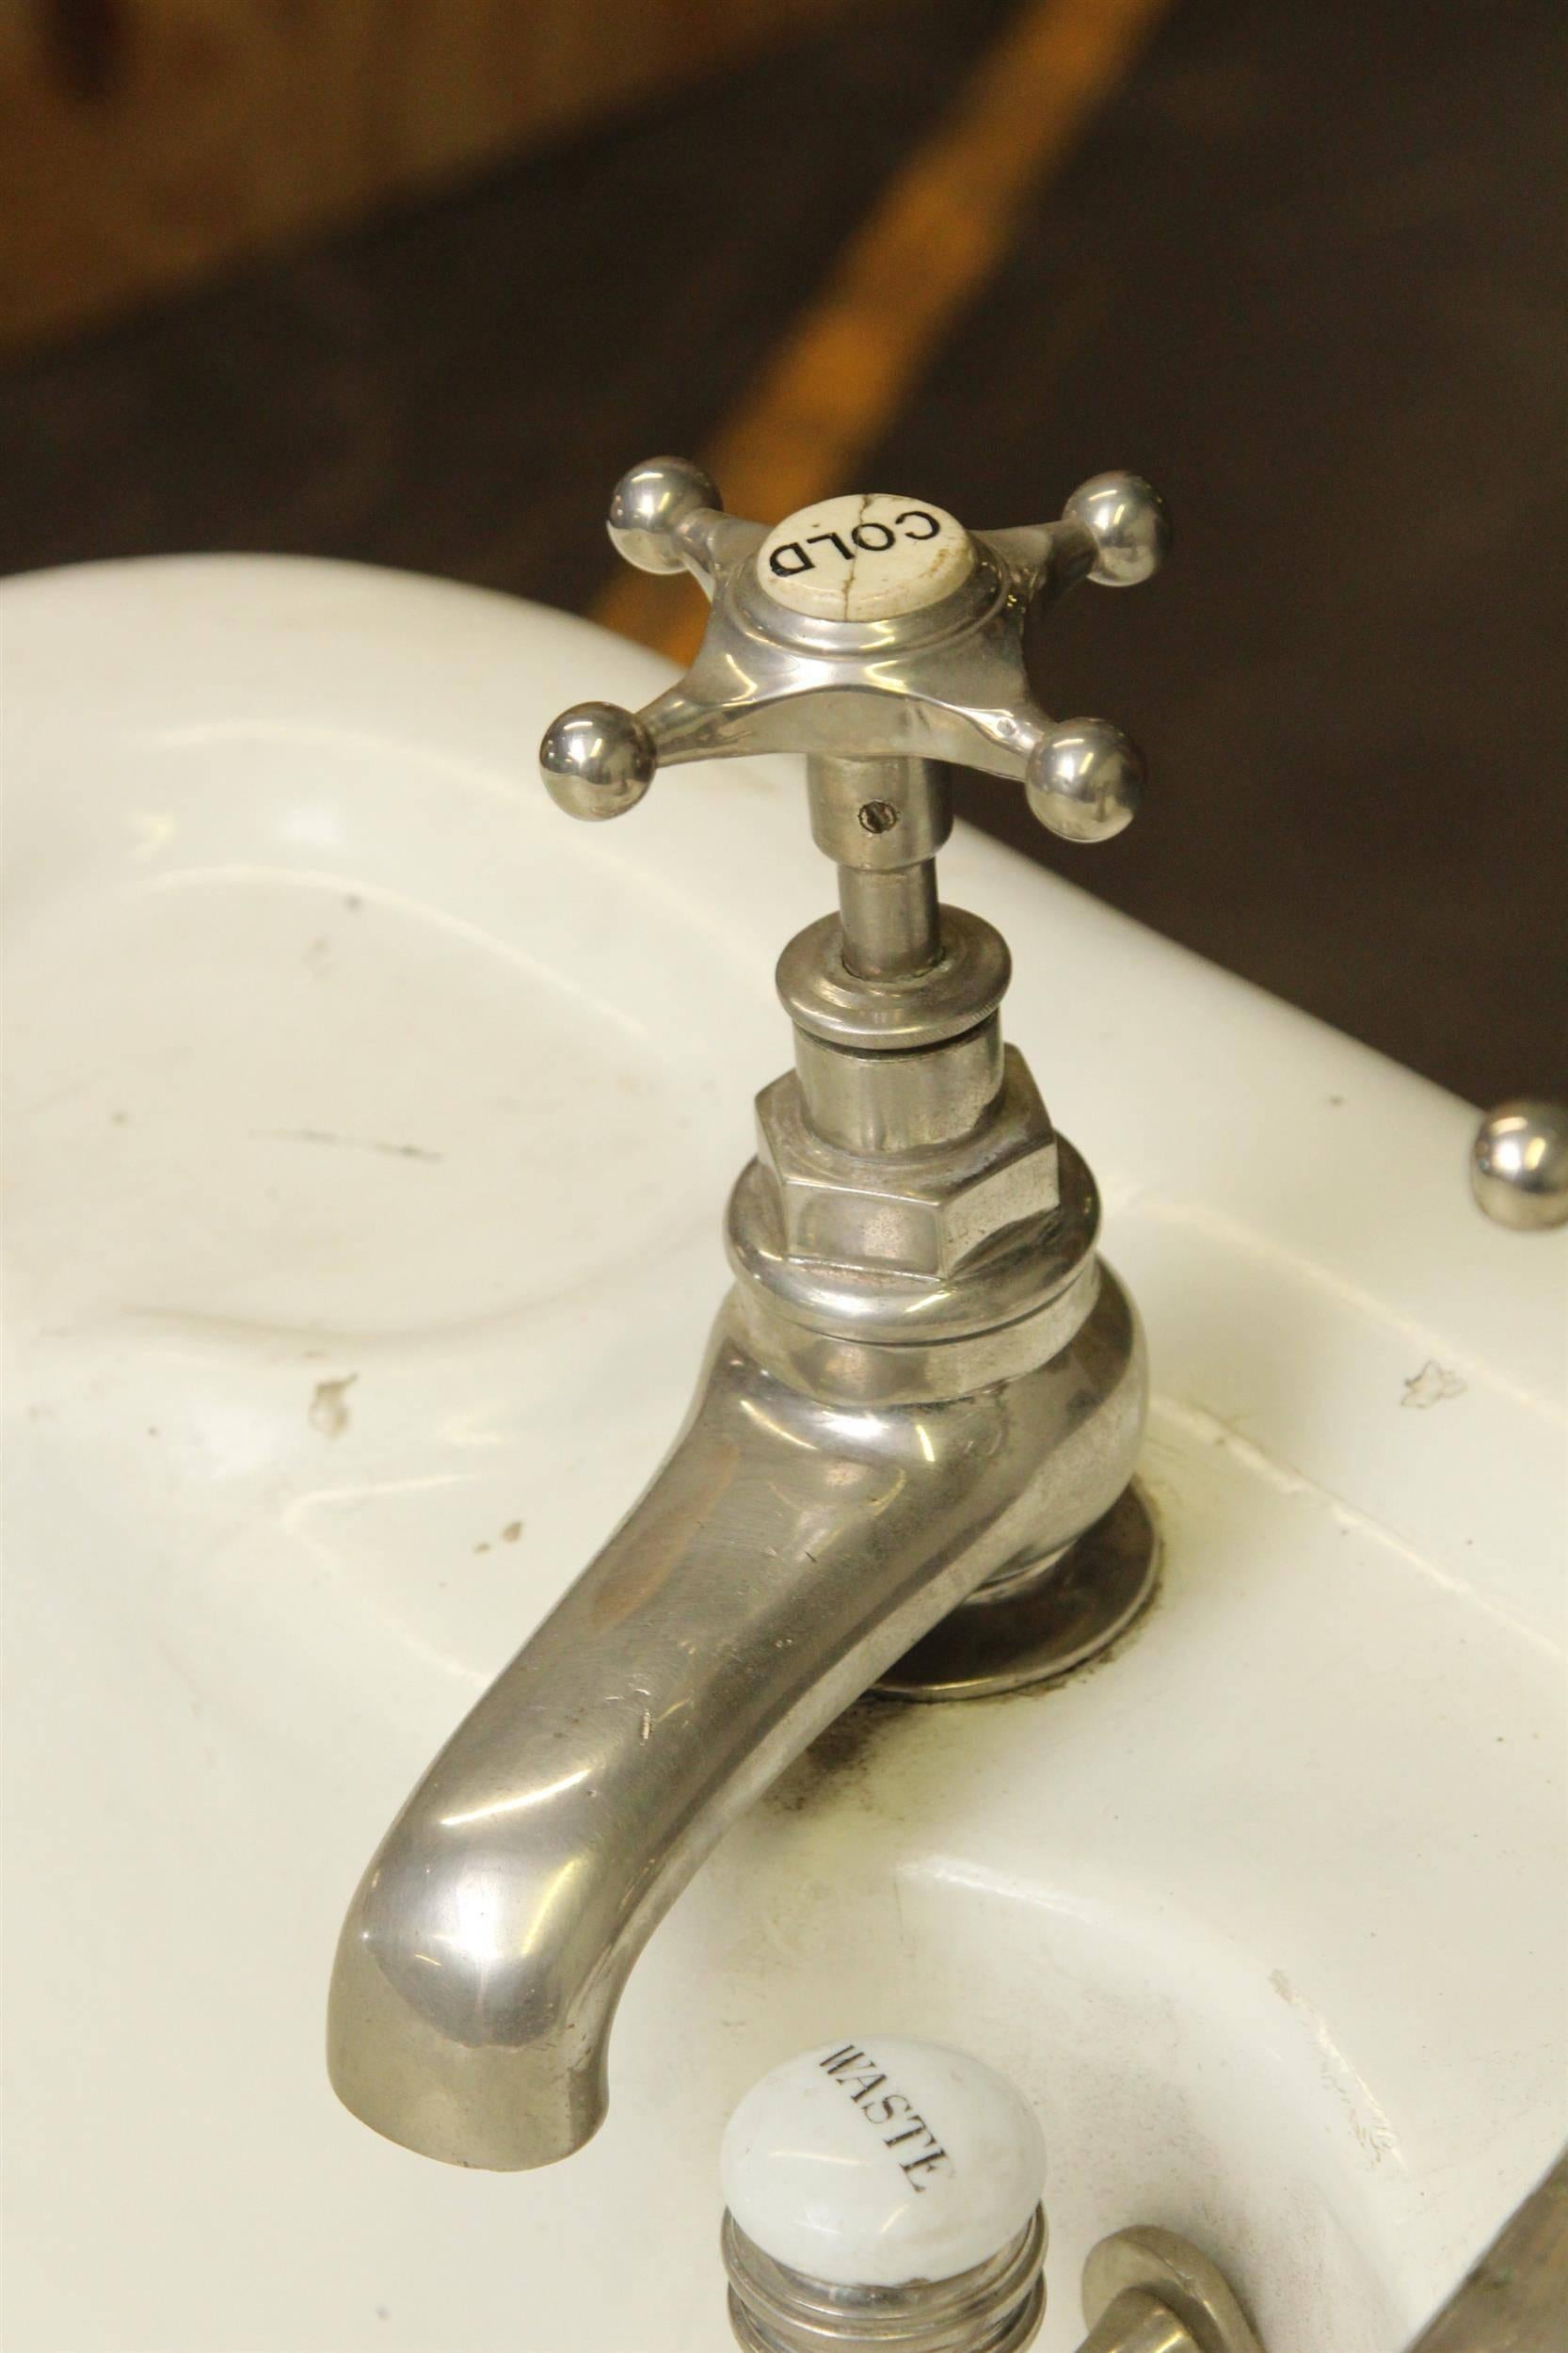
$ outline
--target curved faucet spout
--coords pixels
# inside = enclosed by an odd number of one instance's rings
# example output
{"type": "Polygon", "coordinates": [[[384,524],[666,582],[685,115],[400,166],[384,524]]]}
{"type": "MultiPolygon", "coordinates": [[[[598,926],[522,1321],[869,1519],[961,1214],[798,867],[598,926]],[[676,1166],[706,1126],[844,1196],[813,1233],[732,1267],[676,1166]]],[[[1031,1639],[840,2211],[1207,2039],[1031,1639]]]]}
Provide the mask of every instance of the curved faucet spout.
{"type": "Polygon", "coordinates": [[[721,1312],[691,1416],[663,1469],[605,1547],[465,1721],[394,1823],[355,1897],[339,1946],[329,2009],[329,2069],[340,2097],[388,2137],[444,2161],[509,2170],[555,2161],[586,2142],[605,2115],[608,2028],[626,1976],[652,1928],[723,1832],[802,1749],[909,1646],[986,1577],[1065,1545],[1108,1508],[1130,1473],[1143,1416],[1142,1340],[1127,1297],[1106,1273],[1097,1303],[1073,1341],[1040,1369],[946,1403],[856,1408],[811,1400],[767,1370],[745,1340],[733,1304],[721,1312]]]}

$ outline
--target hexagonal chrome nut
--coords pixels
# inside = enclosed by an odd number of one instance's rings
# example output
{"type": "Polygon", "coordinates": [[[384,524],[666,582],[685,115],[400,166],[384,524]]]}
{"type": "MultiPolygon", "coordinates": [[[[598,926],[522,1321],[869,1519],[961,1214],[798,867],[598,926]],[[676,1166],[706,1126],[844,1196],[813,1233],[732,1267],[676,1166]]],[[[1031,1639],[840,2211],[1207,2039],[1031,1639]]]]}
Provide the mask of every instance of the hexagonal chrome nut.
{"type": "Polygon", "coordinates": [[[777,1190],[785,1247],[791,1256],[811,1262],[951,1276],[1006,1227],[1056,1209],[1060,1199],[1057,1144],[1049,1118],[1021,1053],[1006,1048],[1002,1090],[994,1110],[971,1136],[955,1144],[872,1160],[826,1145],[805,1126],[798,1080],[791,1073],[763,1090],[757,1102],[759,1158],[777,1190]]]}

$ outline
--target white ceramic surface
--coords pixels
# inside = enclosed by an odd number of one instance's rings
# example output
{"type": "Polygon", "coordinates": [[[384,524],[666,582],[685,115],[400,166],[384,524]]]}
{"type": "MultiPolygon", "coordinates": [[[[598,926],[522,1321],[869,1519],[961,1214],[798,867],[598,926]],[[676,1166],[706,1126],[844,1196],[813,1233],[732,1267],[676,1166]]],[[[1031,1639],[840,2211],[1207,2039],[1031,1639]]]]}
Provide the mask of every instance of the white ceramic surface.
{"type": "Polygon", "coordinates": [[[968,578],[975,564],[974,544],[961,524],[944,510],[894,493],[833,497],[786,518],[769,535],[755,557],[758,580],[776,601],[801,614],[838,620],[867,621],[915,612],[948,596],[968,578]]]}
{"type": "MultiPolygon", "coordinates": [[[[652,1940],[616,2028],[609,2124],[579,2158],[536,2176],[464,2175],[380,2142],[334,2103],[322,2066],[323,1997],[339,1919],[366,1856],[433,1750],[635,1495],[682,1413],[723,1273],[719,1212],[750,1138],[749,1095],[788,1058],[770,973],[778,944],[831,900],[788,763],[686,769],[616,825],[573,826],[534,780],[542,724],[578,698],[646,699],[664,666],[583,624],[488,595],[329,565],[230,559],[95,568],[17,583],[3,598],[10,1112],[7,1410],[7,2353],[724,2353],[716,2167],[723,2124],[747,2085],[848,2018],[977,2052],[1024,2088],[1052,2150],[1049,2353],[1077,2342],[1077,2270],[1096,2237],[1138,2219],[1183,2230],[1225,2263],[1276,2353],[1394,2353],[1564,2137],[1564,1235],[1521,1238],[1487,1225],[1467,1199],[1464,1106],[1164,944],[962,828],[943,860],[946,894],[1002,925],[1016,961],[1008,1026],[1105,1187],[1108,1251],[1144,1309],[1157,1379],[1145,1471],[1169,1539],[1162,1597],[1121,1653],[1057,1691],[974,1707],[859,1710],[738,1827],[652,1940]]],[[[1160,772],[1175,856],[1189,780],[1160,772]]]]}
{"type": "Polygon", "coordinates": [[[747,2236],[776,2263],[841,2286],[889,2286],[952,2278],[996,2256],[1024,2230],[1046,2187],[1046,2153],[1037,2119],[1022,2094],[986,2063],[946,2046],[869,2033],[839,2037],[772,2070],[743,2098],[725,2131],[720,2167],[725,2203],[747,2236]]]}

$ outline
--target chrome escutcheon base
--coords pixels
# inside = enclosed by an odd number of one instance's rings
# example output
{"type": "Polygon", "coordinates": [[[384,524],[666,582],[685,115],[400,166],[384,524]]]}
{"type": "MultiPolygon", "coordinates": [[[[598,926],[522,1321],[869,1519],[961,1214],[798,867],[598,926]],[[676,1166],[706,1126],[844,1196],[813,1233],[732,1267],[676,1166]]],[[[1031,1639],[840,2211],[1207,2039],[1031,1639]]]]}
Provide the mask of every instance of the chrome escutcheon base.
{"type": "Polygon", "coordinates": [[[979,1591],[920,1641],[872,1688],[882,1695],[915,1702],[994,1697],[1059,1679],[1088,1663],[1124,1634],[1153,1599],[1161,1565],[1161,1541],[1152,1505],[1139,1482],[1133,1481],[1101,1519],[1052,1561],[979,1591]]]}

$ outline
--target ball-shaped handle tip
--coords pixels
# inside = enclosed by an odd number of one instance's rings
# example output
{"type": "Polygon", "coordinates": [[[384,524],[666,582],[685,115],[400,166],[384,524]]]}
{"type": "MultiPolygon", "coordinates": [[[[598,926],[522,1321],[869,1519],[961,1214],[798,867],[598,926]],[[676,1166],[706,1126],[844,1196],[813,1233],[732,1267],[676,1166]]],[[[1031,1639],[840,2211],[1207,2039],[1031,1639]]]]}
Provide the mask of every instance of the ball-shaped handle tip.
{"type": "Polygon", "coordinates": [[[1082,484],[1067,501],[1064,517],[1085,525],[1095,538],[1099,554],[1089,577],[1100,584],[1118,587],[1135,585],[1150,577],[1170,552],[1173,536],[1172,524],[1163,499],[1145,479],[1131,473],[1108,472],[1082,484]]]}
{"type": "Polygon", "coordinates": [[[568,814],[586,821],[600,821],[622,815],[643,798],[657,769],[657,750],[650,730],[635,713],[605,702],[586,702],[563,712],[552,723],[540,744],[540,765],[544,782],[557,805],[568,814]]]}
{"type": "Polygon", "coordinates": [[[1568,1106],[1540,1098],[1521,1098],[1499,1105],[1482,1122],[1473,1143],[1470,1168],[1472,1190],[1480,1208],[1496,1222],[1514,1230],[1542,1230],[1568,1224],[1568,1106]]]}
{"type": "Polygon", "coordinates": [[[1128,737],[1111,723],[1092,718],[1064,722],[1044,738],[1032,756],[1025,779],[1031,810],[1042,824],[1062,838],[1081,843],[1110,839],[1128,824],[1140,807],[1146,772],[1142,753],[1128,737]]]}
{"type": "Polygon", "coordinates": [[[722,508],[721,494],[708,474],[693,461],[666,456],[648,460],[625,473],[617,485],[612,498],[608,520],[608,533],[618,552],[636,568],[657,574],[678,573],[684,568],[673,536],[681,520],[700,508],[722,508]]]}

